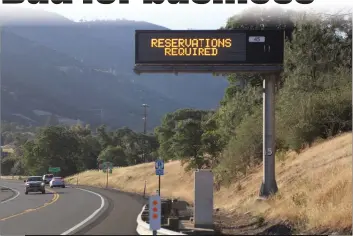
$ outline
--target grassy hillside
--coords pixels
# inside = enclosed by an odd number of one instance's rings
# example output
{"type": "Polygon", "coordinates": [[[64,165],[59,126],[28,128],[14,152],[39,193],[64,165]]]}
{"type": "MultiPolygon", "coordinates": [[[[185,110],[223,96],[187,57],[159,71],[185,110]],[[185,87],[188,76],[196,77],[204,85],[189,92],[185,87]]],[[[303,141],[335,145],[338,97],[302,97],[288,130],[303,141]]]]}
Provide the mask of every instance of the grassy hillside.
{"type": "MultiPolygon", "coordinates": [[[[268,221],[278,221],[277,219],[289,220],[291,224],[307,231],[319,232],[328,229],[332,231],[342,231],[342,229],[350,229],[352,225],[352,133],[347,133],[333,139],[317,144],[298,155],[292,152],[277,157],[277,177],[279,192],[275,197],[265,202],[255,202],[259,190],[262,176],[262,167],[253,169],[253,173],[227,188],[223,187],[214,193],[215,201],[215,208],[219,208],[221,213],[226,214],[231,218],[250,211],[253,215],[263,217],[268,221]]],[[[153,193],[157,189],[158,183],[157,178],[154,173],[154,163],[149,163],[125,168],[115,168],[109,178],[109,186],[125,191],[142,193],[145,179],[147,182],[147,193],[153,193]]],[[[191,173],[185,173],[178,160],[165,164],[165,174],[161,181],[161,194],[165,197],[178,197],[193,202],[193,177],[191,173]]],[[[67,178],[68,183],[76,184],[77,178],[80,184],[105,187],[106,177],[102,172],[92,171],[87,171],[67,178]]]]}

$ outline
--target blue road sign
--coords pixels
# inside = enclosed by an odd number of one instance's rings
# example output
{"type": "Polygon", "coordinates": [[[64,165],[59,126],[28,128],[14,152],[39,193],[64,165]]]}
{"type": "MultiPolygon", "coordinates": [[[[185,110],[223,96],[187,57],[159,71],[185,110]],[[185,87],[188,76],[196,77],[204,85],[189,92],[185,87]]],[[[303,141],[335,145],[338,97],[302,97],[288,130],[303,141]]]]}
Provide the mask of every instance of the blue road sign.
{"type": "Polygon", "coordinates": [[[163,160],[156,160],[155,163],[155,167],[156,171],[158,169],[164,169],[164,164],[163,160]]]}
{"type": "Polygon", "coordinates": [[[156,174],[157,176],[161,176],[164,175],[164,169],[156,169],[156,174]]]}

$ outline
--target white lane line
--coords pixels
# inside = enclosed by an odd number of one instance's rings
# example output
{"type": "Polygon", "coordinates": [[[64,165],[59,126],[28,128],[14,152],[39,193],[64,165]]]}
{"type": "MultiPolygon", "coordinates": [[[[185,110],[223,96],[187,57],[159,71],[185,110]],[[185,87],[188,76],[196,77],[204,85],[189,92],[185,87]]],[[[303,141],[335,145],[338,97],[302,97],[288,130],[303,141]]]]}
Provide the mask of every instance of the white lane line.
{"type": "Polygon", "coordinates": [[[100,207],[96,210],[89,216],[81,222],[64,232],[59,235],[68,235],[74,231],[81,227],[86,223],[93,218],[103,209],[105,205],[105,201],[103,197],[99,194],[89,190],[78,188],[77,189],[88,192],[97,196],[101,199],[101,203],[100,207]]]}
{"type": "Polygon", "coordinates": [[[0,185],[0,187],[4,187],[9,189],[17,193],[16,194],[16,195],[11,198],[4,201],[1,201],[0,204],[3,204],[13,200],[19,196],[20,194],[21,193],[17,190],[6,186],[0,185]]]}

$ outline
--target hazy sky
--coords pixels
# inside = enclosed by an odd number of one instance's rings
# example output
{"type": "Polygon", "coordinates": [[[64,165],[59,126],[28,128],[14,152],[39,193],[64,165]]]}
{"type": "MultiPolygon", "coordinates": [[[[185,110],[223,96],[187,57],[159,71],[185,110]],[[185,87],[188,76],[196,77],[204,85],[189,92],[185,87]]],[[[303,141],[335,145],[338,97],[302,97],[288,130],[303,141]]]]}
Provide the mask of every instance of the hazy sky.
{"type": "MultiPolygon", "coordinates": [[[[217,5],[211,4],[199,5],[192,3],[188,5],[171,5],[165,0],[165,3],[159,5],[155,4],[150,5],[142,4],[143,0],[130,0],[130,4],[124,4],[120,5],[118,2],[107,5],[100,4],[94,0],[94,3],[90,5],[83,5],[81,0],[74,0],[75,4],[67,5],[58,5],[50,4],[32,5],[27,3],[12,5],[18,7],[27,7],[45,10],[55,12],[75,21],[82,19],[90,20],[95,19],[123,19],[145,21],[164,26],[173,29],[216,29],[224,25],[227,19],[231,16],[245,9],[255,5],[249,1],[250,3],[246,5],[242,5],[238,4],[230,5],[221,4],[217,5]]],[[[285,8],[309,10],[309,9],[327,13],[331,12],[344,11],[352,7],[353,0],[315,0],[311,5],[302,5],[298,4],[293,0],[292,3],[285,5],[285,8]]],[[[269,6],[280,5],[271,0],[262,7],[269,6]]]]}

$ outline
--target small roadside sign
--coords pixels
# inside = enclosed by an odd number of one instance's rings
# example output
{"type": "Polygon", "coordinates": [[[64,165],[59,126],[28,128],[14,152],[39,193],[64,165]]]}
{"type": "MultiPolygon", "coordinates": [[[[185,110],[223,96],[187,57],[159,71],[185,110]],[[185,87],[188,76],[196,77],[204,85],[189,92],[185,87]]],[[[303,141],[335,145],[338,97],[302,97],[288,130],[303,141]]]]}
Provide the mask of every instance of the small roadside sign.
{"type": "Polygon", "coordinates": [[[163,160],[156,160],[155,163],[155,167],[156,175],[159,176],[164,175],[164,164],[163,160]]]}
{"type": "Polygon", "coordinates": [[[155,169],[164,169],[164,161],[159,159],[160,160],[156,160],[155,163],[155,169]]]}
{"type": "Polygon", "coordinates": [[[113,163],[109,162],[105,162],[101,164],[99,165],[101,166],[99,166],[101,170],[103,170],[104,173],[109,172],[107,173],[112,173],[113,167],[113,163]]]}
{"type": "Polygon", "coordinates": [[[113,163],[109,162],[105,162],[102,164],[102,168],[105,169],[109,169],[107,168],[112,169],[113,165],[113,163]]]}
{"type": "Polygon", "coordinates": [[[161,176],[164,175],[164,170],[162,169],[156,169],[156,174],[157,176],[161,176]]]}
{"type": "Polygon", "coordinates": [[[55,173],[60,172],[61,168],[60,170],[60,167],[49,167],[48,171],[52,173],[55,173]]]}
{"type": "Polygon", "coordinates": [[[151,230],[155,231],[160,229],[161,227],[161,201],[160,196],[156,195],[154,196],[150,196],[149,201],[149,218],[150,230],[151,230]]]}
{"type": "Polygon", "coordinates": [[[161,176],[165,175],[164,174],[164,161],[159,159],[155,161],[155,168],[156,174],[158,177],[158,188],[159,190],[158,195],[160,196],[161,179],[161,176]]]}

